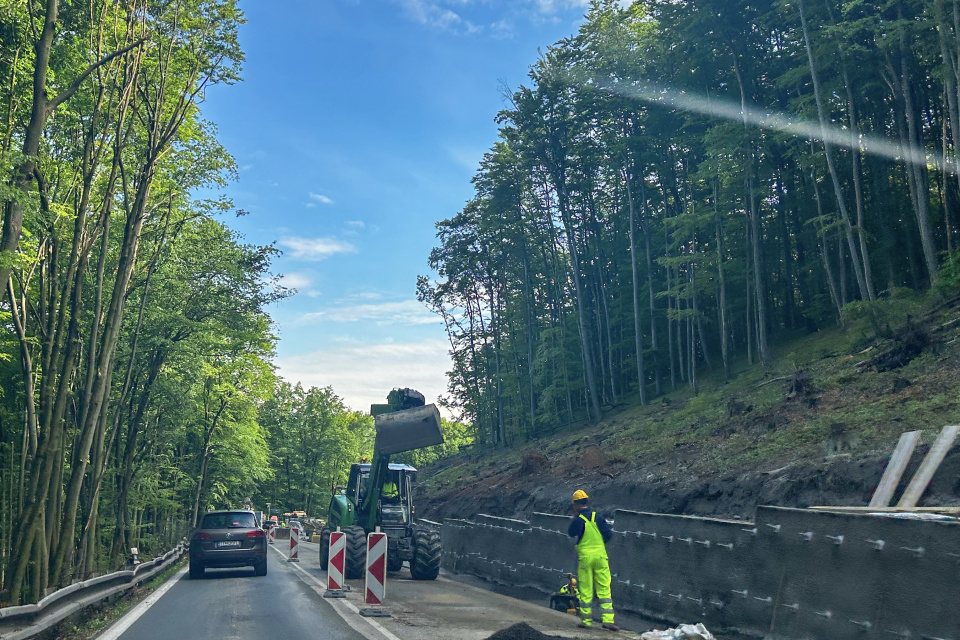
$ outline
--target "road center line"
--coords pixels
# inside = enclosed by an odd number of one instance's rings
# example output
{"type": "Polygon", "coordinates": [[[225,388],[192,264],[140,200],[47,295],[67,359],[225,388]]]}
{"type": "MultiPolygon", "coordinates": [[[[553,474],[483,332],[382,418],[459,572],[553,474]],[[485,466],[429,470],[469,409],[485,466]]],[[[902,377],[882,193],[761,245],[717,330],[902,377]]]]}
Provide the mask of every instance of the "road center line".
{"type": "Polygon", "coordinates": [[[116,640],[125,632],[143,615],[186,574],[188,566],[181,569],[157,589],[124,615],[97,638],[97,640],[116,640]]]}
{"type": "MultiPolygon", "coordinates": [[[[359,615],[359,608],[352,603],[345,599],[325,600],[334,610],[349,626],[369,640],[380,640],[384,638],[388,640],[402,640],[395,635],[374,619],[364,617],[359,615]],[[371,635],[371,629],[366,628],[359,624],[361,621],[367,623],[373,630],[376,635],[371,635]]],[[[297,564],[291,563],[287,565],[299,572],[302,580],[322,596],[327,586],[320,580],[297,564]]],[[[282,551],[276,547],[272,547],[281,557],[286,558],[282,551]]]]}

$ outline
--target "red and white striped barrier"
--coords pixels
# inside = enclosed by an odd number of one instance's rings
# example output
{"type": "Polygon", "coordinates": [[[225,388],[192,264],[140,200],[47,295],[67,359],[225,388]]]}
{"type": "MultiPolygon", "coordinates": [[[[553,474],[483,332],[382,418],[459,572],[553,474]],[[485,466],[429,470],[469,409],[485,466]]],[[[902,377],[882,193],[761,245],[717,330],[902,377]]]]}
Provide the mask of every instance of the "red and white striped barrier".
{"type": "Polygon", "coordinates": [[[385,597],[385,591],[387,559],[387,534],[379,532],[370,532],[367,538],[366,572],[365,587],[365,604],[378,605],[382,604],[385,597]]]}
{"type": "Polygon", "coordinates": [[[345,535],[342,531],[330,532],[329,550],[327,591],[343,591],[344,580],[345,558],[345,535]]]}
{"type": "Polygon", "coordinates": [[[270,544],[274,544],[275,542],[275,531],[276,527],[271,526],[268,530],[268,543],[270,544]]]}
{"type": "Polygon", "coordinates": [[[287,562],[299,562],[298,553],[299,530],[296,528],[292,528],[290,535],[290,552],[287,562]]]}

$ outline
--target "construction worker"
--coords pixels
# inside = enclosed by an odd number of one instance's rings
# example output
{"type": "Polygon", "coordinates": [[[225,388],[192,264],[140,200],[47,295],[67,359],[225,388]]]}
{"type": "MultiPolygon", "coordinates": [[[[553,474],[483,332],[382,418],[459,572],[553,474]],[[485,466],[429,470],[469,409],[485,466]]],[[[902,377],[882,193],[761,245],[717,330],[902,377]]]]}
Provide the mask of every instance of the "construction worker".
{"type": "Polygon", "coordinates": [[[384,502],[391,503],[399,503],[399,490],[397,485],[392,478],[388,478],[382,487],[381,498],[384,502]]]}
{"type": "Polygon", "coordinates": [[[589,497],[585,491],[578,489],[572,496],[572,506],[576,514],[569,527],[568,534],[577,540],[578,564],[578,588],[580,600],[580,628],[590,628],[593,620],[593,611],[592,604],[595,588],[600,607],[602,628],[612,631],[619,631],[619,627],[615,626],[611,590],[611,576],[605,544],[612,538],[612,532],[606,520],[589,507],[589,497]]]}

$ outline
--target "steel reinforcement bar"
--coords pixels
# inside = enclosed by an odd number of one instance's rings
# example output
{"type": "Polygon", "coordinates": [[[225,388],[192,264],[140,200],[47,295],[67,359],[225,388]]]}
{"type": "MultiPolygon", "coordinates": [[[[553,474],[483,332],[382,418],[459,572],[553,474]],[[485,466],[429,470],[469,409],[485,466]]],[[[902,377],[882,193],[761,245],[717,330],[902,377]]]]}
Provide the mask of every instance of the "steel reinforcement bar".
{"type": "MultiPolygon", "coordinates": [[[[822,638],[845,640],[904,638],[960,640],[960,520],[924,514],[837,513],[761,506],[752,522],[617,510],[614,515],[614,538],[608,545],[615,607],[673,624],[702,622],[713,630],[738,632],[759,637],[791,639],[822,638]]],[[[528,521],[479,515],[471,521],[447,519],[442,526],[443,565],[446,570],[471,574],[502,584],[533,587],[550,594],[563,584],[563,573],[576,571],[576,551],[566,533],[569,517],[534,513],[528,521]]]]}
{"type": "Polygon", "coordinates": [[[163,555],[137,565],[134,569],[120,571],[73,584],[48,595],[35,604],[31,604],[0,608],[0,640],[26,640],[49,630],[70,616],[151,579],[176,562],[187,552],[187,543],[182,543],[163,555]]]}

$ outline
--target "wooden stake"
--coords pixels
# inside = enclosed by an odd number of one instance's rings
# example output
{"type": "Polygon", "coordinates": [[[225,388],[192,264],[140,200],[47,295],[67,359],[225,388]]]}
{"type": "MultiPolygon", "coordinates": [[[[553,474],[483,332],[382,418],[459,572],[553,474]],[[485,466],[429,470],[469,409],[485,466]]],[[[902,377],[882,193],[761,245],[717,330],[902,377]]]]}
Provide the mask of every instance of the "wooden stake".
{"type": "Polygon", "coordinates": [[[928,453],[920,467],[908,486],[897,506],[903,508],[911,508],[915,506],[928,486],[939,466],[952,446],[960,429],[959,425],[951,425],[943,428],[933,446],[928,453]]]}
{"type": "Polygon", "coordinates": [[[869,504],[870,508],[887,507],[890,503],[896,489],[916,447],[921,431],[911,431],[902,434],[869,504]]]}

